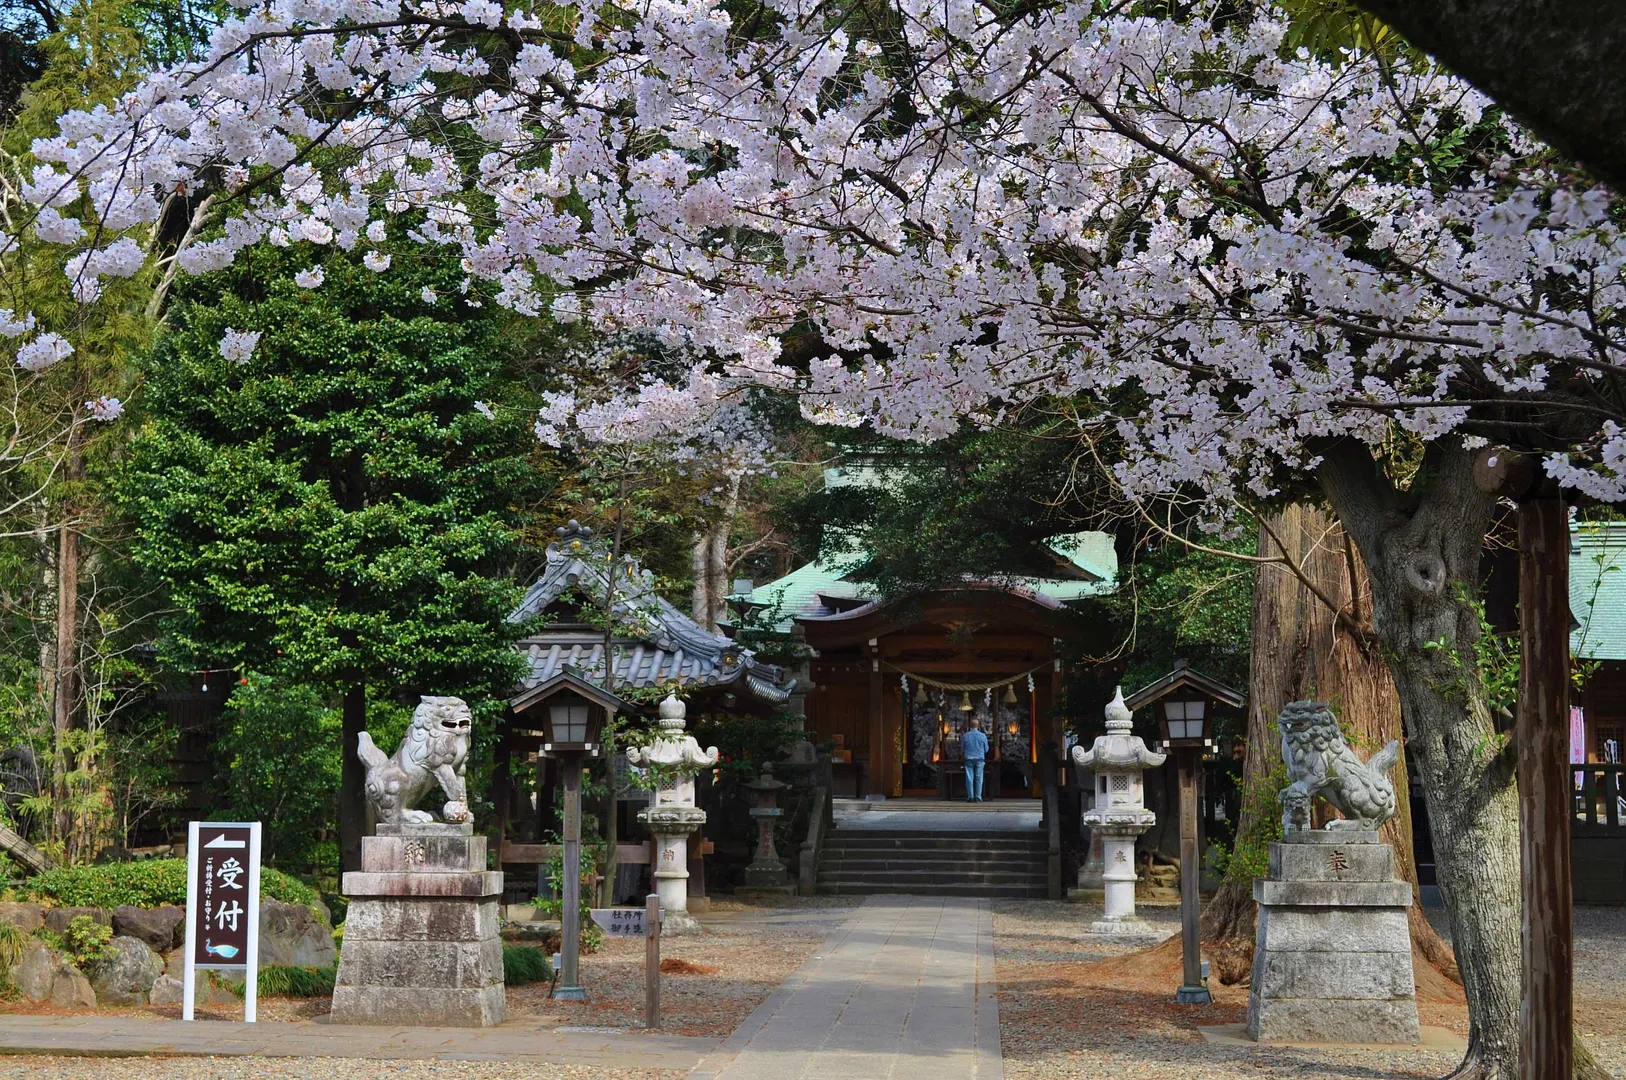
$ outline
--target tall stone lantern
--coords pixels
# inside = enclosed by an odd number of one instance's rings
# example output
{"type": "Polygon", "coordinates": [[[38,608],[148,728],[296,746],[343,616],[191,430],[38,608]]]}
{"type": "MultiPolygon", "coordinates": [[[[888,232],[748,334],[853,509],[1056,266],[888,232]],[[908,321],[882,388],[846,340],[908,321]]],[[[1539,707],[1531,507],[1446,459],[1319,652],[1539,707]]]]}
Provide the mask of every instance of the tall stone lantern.
{"type": "Polygon", "coordinates": [[[663,734],[648,746],[628,748],[627,763],[653,771],[657,783],[654,804],[637,814],[638,821],[646,824],[657,840],[653,878],[661,906],[663,935],[699,932],[701,926],[688,912],[688,837],[706,822],[706,812],[695,805],[695,774],[718,763],[720,751],[715,747],[702,750],[694,737],[685,733],[686,705],[670,693],[659,705],[659,725],[663,734]]]}
{"type": "Polygon", "coordinates": [[[1119,687],[1113,701],[1105,707],[1108,734],[1097,737],[1090,749],[1075,745],[1072,751],[1074,764],[1095,774],[1095,805],[1082,819],[1102,839],[1104,900],[1104,915],[1089,927],[1091,934],[1148,934],[1151,928],[1135,914],[1135,840],[1156,822],[1155,814],[1144,806],[1143,771],[1164,765],[1166,755],[1151,751],[1140,738],[1131,734],[1132,714],[1119,687]]]}

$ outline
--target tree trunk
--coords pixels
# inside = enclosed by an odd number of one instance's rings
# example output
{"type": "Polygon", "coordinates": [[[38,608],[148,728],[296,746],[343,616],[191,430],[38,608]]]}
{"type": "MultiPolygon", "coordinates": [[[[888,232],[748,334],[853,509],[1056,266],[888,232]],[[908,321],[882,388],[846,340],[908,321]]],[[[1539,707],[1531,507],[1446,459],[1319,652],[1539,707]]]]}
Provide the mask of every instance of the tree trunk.
{"type": "Polygon", "coordinates": [[[711,535],[709,531],[695,532],[691,550],[691,569],[693,580],[691,595],[691,615],[696,623],[709,629],[708,621],[711,608],[710,593],[711,580],[710,567],[711,535]]]}
{"type": "MultiPolygon", "coordinates": [[[[1299,567],[1309,585],[1283,566],[1260,565],[1254,585],[1247,752],[1237,834],[1245,859],[1253,848],[1252,864],[1263,854],[1260,838],[1276,835],[1277,807],[1270,775],[1280,765],[1280,737],[1274,719],[1288,701],[1314,698],[1330,702],[1351,745],[1365,757],[1401,734],[1400,710],[1393,683],[1374,643],[1362,633],[1372,606],[1365,565],[1333,515],[1320,508],[1299,503],[1261,521],[1257,549],[1260,555],[1283,555],[1299,567]]],[[[1229,876],[1208,906],[1203,934],[1220,980],[1231,985],[1251,974],[1256,912],[1249,873],[1229,876]]],[[[1397,876],[1418,888],[1404,759],[1394,775],[1401,797],[1397,816],[1384,825],[1381,838],[1395,847],[1397,876]]],[[[1422,915],[1420,903],[1413,903],[1411,924],[1414,949],[1452,979],[1459,978],[1451,951],[1422,915]]]]}
{"type": "Polygon", "coordinates": [[[367,727],[365,683],[359,679],[345,691],[342,706],[342,757],[339,813],[341,866],[344,871],[359,871],[361,867],[361,842],[367,828],[367,810],[365,796],[365,767],[358,756],[359,736],[367,727]]]}
{"type": "Polygon", "coordinates": [[[73,806],[69,778],[74,766],[69,734],[79,717],[81,548],[78,527],[77,486],[84,481],[86,469],[81,425],[75,425],[68,434],[66,479],[69,485],[69,496],[60,507],[56,559],[56,607],[53,633],[55,662],[52,689],[52,794],[53,820],[50,834],[63,846],[62,857],[71,864],[96,853],[79,851],[72,838],[82,823],[73,806]]]}
{"type": "Polygon", "coordinates": [[[1453,943],[1469,1006],[1470,1031],[1467,1055],[1455,1076],[1510,1078],[1517,1075],[1520,974],[1520,903],[1518,807],[1511,760],[1495,731],[1473,648],[1480,634],[1479,614],[1472,601],[1477,596],[1479,559],[1494,502],[1472,482],[1472,455],[1454,441],[1431,442],[1410,489],[1401,492],[1379,471],[1365,446],[1347,439],[1327,449],[1317,475],[1323,489],[1371,570],[1373,623],[1399,694],[1402,714],[1427,795],[1438,879],[1447,904],[1453,943]]]}
{"type": "Polygon", "coordinates": [[[709,629],[715,631],[727,614],[727,600],[730,584],[727,557],[728,544],[732,533],[732,525],[738,513],[743,478],[737,474],[730,478],[728,491],[722,507],[722,515],[710,532],[706,563],[707,619],[702,623],[709,629]]]}

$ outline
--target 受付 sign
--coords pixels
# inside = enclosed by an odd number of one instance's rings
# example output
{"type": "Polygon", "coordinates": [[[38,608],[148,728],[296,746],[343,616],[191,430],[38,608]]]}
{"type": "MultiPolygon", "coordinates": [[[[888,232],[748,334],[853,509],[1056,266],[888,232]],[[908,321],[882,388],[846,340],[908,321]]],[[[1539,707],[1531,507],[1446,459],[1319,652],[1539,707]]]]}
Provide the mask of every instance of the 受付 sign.
{"type": "Polygon", "coordinates": [[[645,933],[645,908],[606,908],[590,910],[591,919],[611,936],[621,936],[642,937],[645,933]]]}
{"type": "Polygon", "coordinates": [[[237,970],[245,973],[245,1021],[255,1020],[257,997],[260,852],[261,827],[259,823],[223,823],[191,822],[189,832],[187,905],[183,1018],[192,1020],[196,970],[237,970]]]}

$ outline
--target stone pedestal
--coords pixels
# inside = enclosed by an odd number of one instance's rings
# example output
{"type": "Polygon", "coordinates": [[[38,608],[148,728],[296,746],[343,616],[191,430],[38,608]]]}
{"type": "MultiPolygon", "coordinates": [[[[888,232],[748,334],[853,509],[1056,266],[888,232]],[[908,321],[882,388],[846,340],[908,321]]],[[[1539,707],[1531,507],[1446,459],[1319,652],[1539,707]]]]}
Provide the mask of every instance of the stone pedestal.
{"type": "MultiPolygon", "coordinates": [[[[1137,916],[1135,908],[1136,892],[1135,846],[1137,838],[1151,823],[1138,821],[1131,823],[1093,823],[1094,834],[1100,836],[1103,856],[1103,916],[1091,924],[1088,931],[1093,934],[1148,935],[1154,932],[1149,924],[1137,916]]],[[[1143,812],[1145,817],[1150,818],[1151,812],[1143,812]]]]}
{"type": "Polygon", "coordinates": [[[1409,883],[1394,880],[1393,848],[1378,842],[1375,830],[1303,830],[1271,845],[1269,878],[1255,880],[1253,893],[1259,905],[1256,944],[1247,1026],[1248,1036],[1260,1041],[1416,1044],[1420,1037],[1408,920],[1412,891],[1409,883]]]}
{"type": "Polygon", "coordinates": [[[706,812],[693,806],[671,805],[658,805],[638,812],[637,819],[648,826],[656,839],[656,860],[653,870],[653,879],[662,910],[662,935],[698,933],[702,926],[688,912],[687,886],[689,877],[687,852],[688,836],[706,822],[706,812]]]}
{"type": "Polygon", "coordinates": [[[350,900],[333,999],[331,1022],[339,1024],[486,1027],[503,1023],[506,1013],[498,908],[503,886],[503,873],[486,870],[486,837],[472,835],[471,824],[379,825],[378,834],[362,840],[362,871],[344,874],[343,891],[350,900]]]}

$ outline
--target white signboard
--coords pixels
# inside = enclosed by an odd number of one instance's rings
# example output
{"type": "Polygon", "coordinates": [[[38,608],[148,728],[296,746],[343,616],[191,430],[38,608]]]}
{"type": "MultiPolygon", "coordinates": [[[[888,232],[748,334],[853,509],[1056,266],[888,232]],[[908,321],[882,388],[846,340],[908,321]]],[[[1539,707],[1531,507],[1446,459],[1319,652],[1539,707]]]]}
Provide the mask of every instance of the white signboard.
{"type": "Polygon", "coordinates": [[[645,909],[640,907],[612,908],[591,909],[590,914],[593,921],[611,936],[643,937],[645,933],[645,909]]]}
{"type": "Polygon", "coordinates": [[[245,980],[245,1022],[255,1022],[257,1009],[261,823],[218,823],[193,821],[189,825],[183,1020],[193,1020],[197,971],[218,970],[243,973],[245,980]]]}

